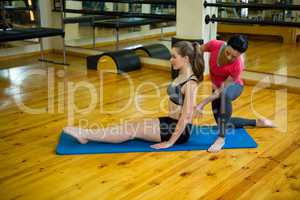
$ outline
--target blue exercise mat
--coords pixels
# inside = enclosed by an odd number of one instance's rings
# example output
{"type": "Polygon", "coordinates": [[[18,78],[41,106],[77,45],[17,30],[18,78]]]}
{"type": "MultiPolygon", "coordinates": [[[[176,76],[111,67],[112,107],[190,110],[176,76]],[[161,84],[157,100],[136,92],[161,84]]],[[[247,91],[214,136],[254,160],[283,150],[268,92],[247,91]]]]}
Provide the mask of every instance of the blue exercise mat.
{"type": "MultiPolygon", "coordinates": [[[[189,143],[176,145],[166,149],[157,150],[150,147],[153,143],[145,141],[137,140],[133,140],[126,142],[118,144],[114,144],[98,142],[90,142],[86,144],[82,144],[78,143],[76,139],[69,135],[62,133],[60,137],[59,142],[56,149],[56,153],[60,155],[85,154],[117,153],[140,152],[149,152],[172,151],[180,151],[203,150],[207,150],[212,143],[214,142],[218,135],[217,132],[217,128],[212,126],[208,127],[193,126],[191,132],[191,136],[188,142],[189,143]]],[[[256,148],[257,146],[256,142],[250,136],[245,129],[241,128],[237,129],[232,129],[227,131],[225,143],[224,148],[230,149],[237,148],[256,148]]]]}

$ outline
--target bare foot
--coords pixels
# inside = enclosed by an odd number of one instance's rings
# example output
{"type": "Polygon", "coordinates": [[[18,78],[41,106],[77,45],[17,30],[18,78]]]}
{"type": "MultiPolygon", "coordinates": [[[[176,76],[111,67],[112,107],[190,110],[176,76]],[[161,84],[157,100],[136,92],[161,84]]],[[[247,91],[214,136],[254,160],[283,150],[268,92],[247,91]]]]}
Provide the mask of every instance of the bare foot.
{"type": "Polygon", "coordinates": [[[220,151],[223,147],[225,143],[225,138],[223,137],[218,137],[214,143],[215,144],[211,145],[207,151],[212,153],[216,153],[220,151]]]}
{"type": "Polygon", "coordinates": [[[70,135],[75,138],[76,138],[79,143],[84,144],[88,143],[88,139],[84,138],[83,134],[84,134],[83,130],[79,128],[70,126],[69,127],[65,127],[63,130],[63,132],[70,135]]]}
{"type": "Polygon", "coordinates": [[[263,119],[257,119],[256,122],[256,126],[259,127],[268,127],[273,128],[277,126],[270,120],[266,119],[261,118],[263,119]]]}

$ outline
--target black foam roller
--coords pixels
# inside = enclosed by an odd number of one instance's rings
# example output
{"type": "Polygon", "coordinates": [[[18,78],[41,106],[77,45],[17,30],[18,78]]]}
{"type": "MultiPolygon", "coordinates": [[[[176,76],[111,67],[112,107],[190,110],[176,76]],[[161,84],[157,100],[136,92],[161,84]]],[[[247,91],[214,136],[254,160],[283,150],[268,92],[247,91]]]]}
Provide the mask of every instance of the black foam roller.
{"type": "Polygon", "coordinates": [[[104,54],[98,55],[88,56],[87,59],[87,67],[90,69],[97,69],[97,64],[99,59],[103,56],[108,56],[112,58],[116,64],[117,69],[119,73],[133,71],[141,68],[141,65],[139,57],[135,54],[134,50],[118,50],[120,51],[115,51],[103,53],[104,54]]]}
{"type": "Polygon", "coordinates": [[[171,56],[169,49],[164,45],[162,44],[149,44],[151,45],[147,45],[139,47],[135,50],[142,50],[146,52],[149,56],[149,57],[161,59],[169,60],[171,56]]]}

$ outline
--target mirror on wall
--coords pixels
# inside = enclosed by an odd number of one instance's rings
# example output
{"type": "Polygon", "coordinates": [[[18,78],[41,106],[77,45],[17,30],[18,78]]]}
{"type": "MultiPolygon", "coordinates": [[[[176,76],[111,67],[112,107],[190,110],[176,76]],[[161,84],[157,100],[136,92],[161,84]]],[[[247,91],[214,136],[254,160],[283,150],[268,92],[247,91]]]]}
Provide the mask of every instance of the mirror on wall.
{"type": "MultiPolygon", "coordinates": [[[[275,74],[292,77],[300,78],[300,62],[299,58],[300,54],[299,40],[300,34],[300,27],[294,26],[262,25],[253,25],[245,23],[220,23],[218,25],[218,31],[219,35],[226,39],[233,34],[241,33],[245,35],[250,39],[249,48],[245,55],[246,69],[245,70],[270,74],[275,74]]],[[[276,22],[279,21],[300,23],[300,10],[278,9],[262,9],[256,8],[255,9],[247,8],[219,7],[218,10],[218,17],[240,19],[248,19],[267,20],[276,22]]],[[[235,4],[240,2],[259,5],[257,4],[266,4],[287,6],[294,5],[300,5],[300,0],[286,0],[282,1],[278,0],[225,0],[216,2],[231,3],[235,4]]],[[[218,8],[210,8],[214,10],[218,8]]]]}
{"type": "MultiPolygon", "coordinates": [[[[38,26],[39,20],[38,12],[36,11],[37,5],[37,0],[26,0],[22,1],[0,1],[0,30],[3,31],[8,30],[12,28],[27,28],[34,27],[38,26]]],[[[29,39],[31,40],[22,41],[18,41],[6,43],[0,43],[0,47],[1,49],[17,47],[29,45],[36,43],[39,40],[35,39],[29,39]]]]}

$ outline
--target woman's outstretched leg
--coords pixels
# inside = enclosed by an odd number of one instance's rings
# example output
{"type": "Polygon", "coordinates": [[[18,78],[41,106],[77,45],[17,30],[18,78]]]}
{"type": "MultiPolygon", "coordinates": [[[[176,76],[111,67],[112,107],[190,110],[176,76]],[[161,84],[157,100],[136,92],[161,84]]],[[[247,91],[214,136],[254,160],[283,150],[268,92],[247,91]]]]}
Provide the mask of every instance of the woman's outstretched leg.
{"type": "Polygon", "coordinates": [[[227,124],[235,128],[250,127],[256,127],[273,128],[277,126],[270,120],[265,118],[253,119],[249,119],[236,117],[232,117],[227,124]]]}
{"type": "Polygon", "coordinates": [[[64,128],[64,132],[76,138],[79,142],[83,144],[88,143],[88,141],[95,141],[111,143],[121,143],[135,138],[144,140],[148,141],[159,142],[161,141],[160,132],[159,119],[145,119],[138,122],[130,122],[115,126],[105,128],[93,129],[87,129],[76,127],[68,127],[64,128]]]}

